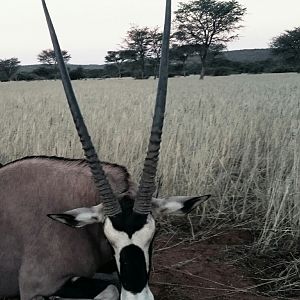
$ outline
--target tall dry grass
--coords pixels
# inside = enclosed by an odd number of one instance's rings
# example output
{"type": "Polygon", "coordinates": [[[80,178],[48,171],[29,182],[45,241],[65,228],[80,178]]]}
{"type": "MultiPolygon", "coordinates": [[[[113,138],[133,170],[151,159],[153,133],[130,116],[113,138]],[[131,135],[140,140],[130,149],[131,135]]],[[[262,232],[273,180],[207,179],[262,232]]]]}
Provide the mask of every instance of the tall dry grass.
{"type": "MultiPolygon", "coordinates": [[[[212,78],[200,81],[195,77],[170,79],[170,84],[166,120],[161,153],[159,175],[162,180],[161,194],[197,194],[212,193],[215,197],[199,211],[199,221],[212,220],[230,220],[234,222],[247,221],[260,232],[258,240],[261,249],[276,247],[283,241],[286,247],[293,247],[300,236],[300,154],[300,74],[280,74],[276,75],[246,75],[212,78]]],[[[154,103],[156,82],[152,80],[140,81],[123,79],[121,80],[91,80],[74,82],[74,86],[91,135],[102,160],[110,161],[126,165],[136,180],[140,174],[145,153],[154,103]]],[[[71,157],[82,157],[82,151],[66,103],[60,81],[0,83],[0,162],[4,163],[28,155],[53,155],[71,157]]]]}

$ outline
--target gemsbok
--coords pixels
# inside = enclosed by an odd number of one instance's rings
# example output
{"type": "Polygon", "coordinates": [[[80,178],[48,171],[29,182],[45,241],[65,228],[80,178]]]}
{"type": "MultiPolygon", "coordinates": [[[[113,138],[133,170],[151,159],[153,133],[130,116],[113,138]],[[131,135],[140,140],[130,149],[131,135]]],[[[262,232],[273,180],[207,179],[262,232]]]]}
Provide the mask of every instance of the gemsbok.
{"type": "MultiPolygon", "coordinates": [[[[45,1],[41,0],[43,7],[59,67],[68,102],[82,145],[86,159],[80,160],[51,157],[27,157],[8,163],[0,168],[0,298],[20,295],[21,300],[37,299],[53,295],[71,280],[78,278],[92,278],[99,268],[115,259],[121,288],[120,295],[121,300],[135,299],[140,300],[155,299],[148,285],[151,263],[152,246],[156,227],[154,218],[161,214],[187,214],[210,196],[209,195],[189,197],[180,196],[161,199],[153,198],[164,116],[167,91],[169,42],[171,19],[171,0],[166,0],[166,9],[161,62],[156,103],[148,149],[140,182],[137,189],[125,167],[118,165],[99,161],[78,106],[45,1]]],[[[99,295],[98,299],[112,299],[107,297],[99,295]]]]}

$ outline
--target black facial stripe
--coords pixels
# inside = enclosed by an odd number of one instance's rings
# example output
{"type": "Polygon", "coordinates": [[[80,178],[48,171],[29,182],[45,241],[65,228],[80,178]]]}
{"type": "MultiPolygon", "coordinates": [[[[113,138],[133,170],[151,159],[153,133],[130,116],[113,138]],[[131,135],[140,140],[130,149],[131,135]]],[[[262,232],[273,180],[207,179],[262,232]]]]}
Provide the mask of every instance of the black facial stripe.
{"type": "Polygon", "coordinates": [[[120,200],[120,204],[122,209],[122,213],[119,214],[110,218],[111,221],[114,228],[119,231],[122,231],[128,234],[129,238],[131,238],[133,234],[143,228],[146,223],[147,223],[147,219],[148,215],[140,214],[133,212],[133,208],[134,200],[132,199],[127,196],[125,196],[120,200]]]}
{"type": "Polygon", "coordinates": [[[135,293],[140,293],[145,287],[148,281],[149,275],[147,271],[145,257],[144,253],[140,248],[135,245],[130,245],[123,248],[120,253],[120,277],[121,283],[124,289],[130,292],[135,293]]]}

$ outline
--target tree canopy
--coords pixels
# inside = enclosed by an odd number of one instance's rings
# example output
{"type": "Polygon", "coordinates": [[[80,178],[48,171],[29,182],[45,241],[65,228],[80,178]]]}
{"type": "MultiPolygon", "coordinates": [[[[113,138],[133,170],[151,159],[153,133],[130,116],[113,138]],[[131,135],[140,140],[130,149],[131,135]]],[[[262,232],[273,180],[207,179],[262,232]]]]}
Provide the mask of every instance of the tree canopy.
{"type": "MultiPolygon", "coordinates": [[[[37,59],[40,63],[50,65],[56,65],[57,63],[57,62],[54,50],[50,49],[45,49],[47,50],[43,50],[38,54],[37,59]]],[[[66,50],[62,50],[63,60],[64,58],[65,63],[69,62],[70,58],[71,60],[71,55],[66,50]]]]}
{"type": "Polygon", "coordinates": [[[148,52],[148,57],[152,60],[154,68],[154,77],[156,78],[158,76],[159,66],[161,55],[162,45],[163,33],[161,32],[159,27],[155,27],[155,28],[149,30],[149,36],[150,42],[148,52]]]}
{"type": "Polygon", "coordinates": [[[122,69],[124,62],[129,61],[135,61],[136,59],[136,55],[135,51],[131,50],[119,50],[115,51],[108,51],[106,56],[105,57],[105,62],[108,63],[113,63],[117,67],[119,79],[120,78],[122,77],[122,69]]]}
{"type": "Polygon", "coordinates": [[[145,77],[145,68],[147,60],[154,60],[154,68],[157,69],[157,65],[160,58],[161,49],[162,41],[162,34],[157,26],[153,29],[148,27],[144,27],[132,26],[127,32],[127,34],[124,40],[124,49],[129,50],[135,53],[135,59],[138,65],[140,73],[138,77],[143,78],[145,77]]]}
{"type": "Polygon", "coordinates": [[[300,65],[300,27],[297,27],[292,30],[287,30],[283,33],[273,39],[270,45],[273,53],[281,57],[288,63],[300,65]]]}
{"type": "Polygon", "coordinates": [[[5,75],[6,79],[7,80],[11,80],[12,78],[16,73],[20,66],[20,61],[15,57],[8,59],[0,59],[0,72],[1,72],[5,75]]]}
{"type": "Polygon", "coordinates": [[[194,54],[195,50],[193,46],[189,45],[183,45],[179,46],[177,45],[173,45],[173,46],[170,50],[170,59],[175,61],[179,61],[181,63],[182,69],[182,75],[185,76],[186,76],[187,72],[186,68],[186,64],[187,60],[190,55],[194,54]]]}
{"type": "Polygon", "coordinates": [[[220,47],[227,45],[225,44],[237,38],[236,30],[242,27],[240,24],[246,11],[246,9],[235,0],[228,1],[206,0],[193,0],[187,3],[180,2],[178,10],[175,13],[175,31],[173,36],[178,44],[185,45],[194,45],[196,53],[199,55],[202,63],[201,78],[204,79],[205,69],[205,64],[210,47],[213,45],[220,47]]]}
{"type": "Polygon", "coordinates": [[[124,44],[124,49],[126,49],[131,50],[135,52],[137,61],[139,65],[140,71],[140,77],[144,79],[145,73],[145,64],[149,46],[150,45],[149,28],[147,27],[142,27],[140,28],[136,26],[132,26],[127,32],[126,39],[125,37],[124,44]]]}

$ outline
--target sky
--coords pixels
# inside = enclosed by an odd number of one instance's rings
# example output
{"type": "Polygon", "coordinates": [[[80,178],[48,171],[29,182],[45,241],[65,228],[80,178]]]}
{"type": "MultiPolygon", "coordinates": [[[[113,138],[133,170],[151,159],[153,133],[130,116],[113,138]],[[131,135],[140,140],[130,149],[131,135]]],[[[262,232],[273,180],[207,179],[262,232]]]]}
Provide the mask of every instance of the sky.
{"type": "MultiPolygon", "coordinates": [[[[76,64],[102,64],[107,51],[118,49],[127,31],[131,25],[146,26],[152,27],[157,25],[162,27],[163,21],[165,1],[161,0],[46,0],[62,49],[68,50],[72,56],[71,63],[76,64]]],[[[37,63],[36,57],[41,50],[51,48],[51,44],[40,0],[0,0],[0,59],[15,57],[19,58],[24,65],[37,63]]],[[[241,4],[247,8],[247,13],[243,21],[244,28],[239,30],[240,38],[228,44],[228,50],[263,48],[268,47],[271,38],[289,29],[300,26],[300,0],[238,0],[241,4]]],[[[177,9],[178,2],[186,2],[190,0],[173,0],[173,11],[177,9]]]]}

